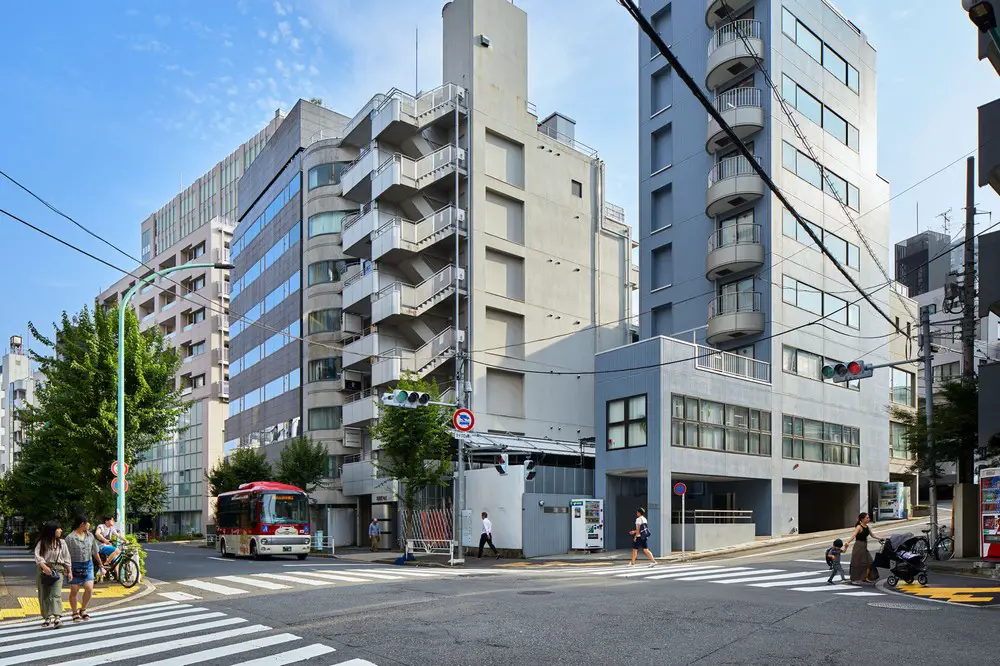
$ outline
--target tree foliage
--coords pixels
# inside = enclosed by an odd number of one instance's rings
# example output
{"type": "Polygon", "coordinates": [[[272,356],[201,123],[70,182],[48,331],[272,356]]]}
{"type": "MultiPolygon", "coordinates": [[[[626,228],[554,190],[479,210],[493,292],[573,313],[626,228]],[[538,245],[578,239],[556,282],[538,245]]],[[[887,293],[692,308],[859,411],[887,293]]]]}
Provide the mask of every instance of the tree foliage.
{"type": "Polygon", "coordinates": [[[131,518],[147,517],[154,518],[161,514],[169,499],[168,486],[157,471],[148,469],[135,472],[130,472],[128,476],[129,486],[126,496],[127,515],[131,518]]]}
{"type": "Polygon", "coordinates": [[[215,467],[206,474],[206,479],[210,487],[212,497],[235,490],[242,484],[257,481],[268,481],[274,477],[274,473],[264,454],[250,448],[238,448],[227,457],[219,461],[215,467]]]}
{"type": "Polygon", "coordinates": [[[302,436],[289,441],[281,451],[275,470],[278,481],[299,487],[310,494],[323,485],[323,480],[328,474],[328,452],[325,444],[313,442],[309,437],[302,436]]]}
{"type": "MultiPolygon", "coordinates": [[[[401,485],[401,500],[406,511],[413,510],[417,496],[421,491],[430,486],[444,486],[448,484],[452,468],[452,439],[449,429],[451,421],[451,409],[438,405],[415,408],[390,407],[381,404],[379,419],[370,429],[371,437],[381,442],[381,450],[377,464],[379,475],[398,480],[401,485]]],[[[437,385],[413,376],[406,376],[397,383],[397,390],[428,392],[434,401],[438,400],[440,395],[437,385]]]]}
{"type": "MultiPolygon", "coordinates": [[[[31,352],[31,358],[46,378],[37,389],[37,405],[19,411],[27,437],[18,462],[9,476],[7,495],[11,511],[37,524],[50,519],[67,519],[79,511],[95,515],[114,512],[115,496],[111,489],[111,464],[117,457],[118,308],[106,310],[96,303],[93,311],[87,308],[72,316],[64,312],[52,338],[43,335],[30,323],[31,334],[53,352],[49,356],[31,352]]],[[[176,428],[178,417],[185,407],[175,385],[175,374],[181,362],[176,351],[168,346],[157,329],[140,332],[134,311],[128,310],[125,321],[125,461],[132,468],[152,446],[165,440],[176,428]]]]}

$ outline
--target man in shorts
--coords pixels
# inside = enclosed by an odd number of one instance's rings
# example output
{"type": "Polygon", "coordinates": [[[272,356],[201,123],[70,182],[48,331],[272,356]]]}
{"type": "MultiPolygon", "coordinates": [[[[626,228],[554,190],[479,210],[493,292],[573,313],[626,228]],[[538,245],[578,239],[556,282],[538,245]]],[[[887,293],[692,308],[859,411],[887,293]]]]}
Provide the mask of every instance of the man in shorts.
{"type": "Polygon", "coordinates": [[[106,569],[113,560],[117,557],[120,552],[114,542],[115,539],[122,537],[121,529],[117,527],[113,516],[105,515],[102,523],[95,529],[95,536],[99,544],[99,550],[103,568],[106,569]]]}

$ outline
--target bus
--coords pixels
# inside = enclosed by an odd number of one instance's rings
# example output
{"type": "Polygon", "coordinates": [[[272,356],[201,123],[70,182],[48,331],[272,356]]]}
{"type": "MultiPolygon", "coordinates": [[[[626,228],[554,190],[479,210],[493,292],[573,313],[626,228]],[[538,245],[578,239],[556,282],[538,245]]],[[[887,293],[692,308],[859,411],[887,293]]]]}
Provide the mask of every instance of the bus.
{"type": "Polygon", "coordinates": [[[259,559],[273,555],[295,555],[300,560],[305,560],[310,551],[309,503],[306,493],[298,487],[280,483],[259,481],[240,485],[237,490],[220,494],[217,499],[216,541],[219,554],[223,557],[248,556],[259,559]]]}

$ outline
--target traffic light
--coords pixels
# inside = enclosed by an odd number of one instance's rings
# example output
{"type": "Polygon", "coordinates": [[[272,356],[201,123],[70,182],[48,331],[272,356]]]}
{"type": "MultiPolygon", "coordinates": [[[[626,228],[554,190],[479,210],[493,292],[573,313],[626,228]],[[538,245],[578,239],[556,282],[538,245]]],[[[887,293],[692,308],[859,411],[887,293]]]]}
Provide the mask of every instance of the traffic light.
{"type": "Polygon", "coordinates": [[[428,405],[431,400],[430,394],[422,392],[412,391],[398,390],[391,393],[387,393],[382,396],[383,404],[389,406],[411,408],[422,407],[428,405]]]}
{"type": "Polygon", "coordinates": [[[822,369],[822,375],[824,379],[831,379],[836,383],[840,383],[859,379],[868,378],[873,376],[873,366],[861,360],[856,360],[846,363],[838,363],[831,365],[825,365],[822,369]]]}
{"type": "Polygon", "coordinates": [[[991,2],[983,0],[963,0],[963,7],[968,12],[973,23],[983,32],[988,32],[997,27],[997,19],[991,2]]]}
{"type": "Polygon", "coordinates": [[[506,475],[508,472],[508,459],[506,454],[498,454],[495,459],[495,463],[494,464],[497,471],[500,475],[506,475]]]}
{"type": "Polygon", "coordinates": [[[525,480],[530,481],[534,479],[536,474],[536,469],[537,462],[531,459],[525,459],[524,466],[525,480]]]}

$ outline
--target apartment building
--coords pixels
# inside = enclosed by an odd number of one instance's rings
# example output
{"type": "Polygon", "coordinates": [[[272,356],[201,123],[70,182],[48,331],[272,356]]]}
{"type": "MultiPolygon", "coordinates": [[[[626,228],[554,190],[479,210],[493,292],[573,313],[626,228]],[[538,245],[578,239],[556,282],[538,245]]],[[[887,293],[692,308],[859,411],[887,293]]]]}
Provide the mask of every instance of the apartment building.
{"type": "MultiPolygon", "coordinates": [[[[883,370],[862,381],[835,383],[823,375],[823,366],[858,359],[874,364],[888,361],[889,322],[864,301],[782,205],[646,37],[639,34],[640,342],[599,355],[595,410],[599,417],[596,478],[597,495],[607,498],[608,530],[624,547],[634,506],[647,506],[659,550],[667,551],[679,535],[679,500],[670,493],[673,482],[688,483],[687,509],[708,512],[731,511],[754,535],[775,535],[849,526],[876,498],[877,483],[889,479],[889,373],[883,370]]],[[[880,311],[890,311],[888,183],[877,174],[876,51],[860,30],[827,0],[716,0],[700,3],[645,0],[640,8],[691,74],[703,85],[717,110],[831,252],[860,285],[883,285],[871,294],[880,311]]]]}
{"type": "Polygon", "coordinates": [[[895,244],[895,275],[897,280],[906,286],[912,298],[944,287],[948,280],[948,276],[952,268],[952,258],[950,250],[954,245],[948,234],[931,230],[927,230],[895,244]]]}
{"type": "Polygon", "coordinates": [[[512,3],[501,0],[455,0],[444,5],[442,85],[427,91],[378,93],[350,118],[300,100],[240,184],[240,220],[234,239],[233,308],[258,316],[271,330],[232,332],[232,397],[226,447],[266,444],[272,457],[287,437],[303,433],[328,445],[332,483],[317,495],[319,527],[344,544],[374,515],[383,521],[383,533],[393,533],[397,487],[373,474],[380,444],[368,436],[380,395],[408,372],[437,381],[446,402],[460,401],[475,411],[474,445],[531,453],[552,443],[578,450],[595,433],[591,411],[593,354],[629,341],[630,296],[635,280],[630,258],[633,243],[622,209],[605,201],[603,164],[594,150],[576,140],[574,120],[557,112],[541,119],[528,99],[527,14],[512,3]],[[303,345],[269,331],[301,330],[303,345]],[[581,375],[545,376],[547,370],[581,370],[581,375]]]}
{"type": "Polygon", "coordinates": [[[27,406],[36,404],[35,392],[43,377],[39,370],[32,370],[32,363],[21,337],[16,335],[9,338],[9,347],[0,359],[0,474],[5,474],[18,462],[20,449],[25,441],[25,432],[17,412],[27,406]]]}
{"type": "MultiPolygon", "coordinates": [[[[889,420],[890,465],[889,470],[889,480],[906,483],[910,489],[912,503],[917,504],[921,489],[921,479],[913,468],[915,457],[904,439],[905,428],[903,420],[897,417],[904,413],[912,415],[916,412],[919,396],[917,378],[921,362],[901,365],[887,369],[890,381],[889,401],[890,405],[889,420]]],[[[890,336],[888,344],[891,362],[897,362],[918,358],[921,354],[918,343],[919,320],[919,303],[908,296],[908,286],[894,281],[890,295],[890,314],[899,324],[899,328],[905,331],[905,335],[890,336]]]]}
{"type": "MultiPolygon", "coordinates": [[[[183,361],[178,373],[178,386],[189,405],[179,419],[179,431],[147,452],[137,468],[158,471],[168,487],[169,501],[159,521],[171,534],[200,533],[214,521],[205,475],[223,456],[224,428],[229,399],[229,316],[230,286],[228,270],[202,268],[175,272],[147,284],[134,295],[130,304],[135,310],[142,330],[157,328],[179,352],[183,361]]],[[[151,269],[159,270],[191,263],[229,262],[232,233],[235,227],[237,180],[256,158],[282,120],[280,111],[266,127],[185,189],[140,225],[143,263],[151,269]]],[[[99,301],[106,307],[115,306],[137,279],[130,274],[100,294],[99,301]]],[[[142,278],[152,271],[143,269],[142,278]]]]}

